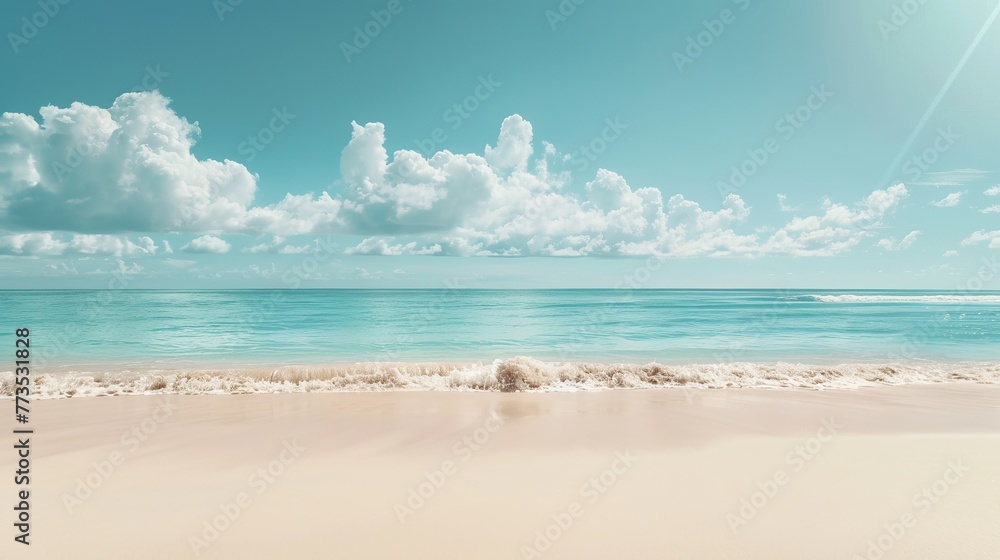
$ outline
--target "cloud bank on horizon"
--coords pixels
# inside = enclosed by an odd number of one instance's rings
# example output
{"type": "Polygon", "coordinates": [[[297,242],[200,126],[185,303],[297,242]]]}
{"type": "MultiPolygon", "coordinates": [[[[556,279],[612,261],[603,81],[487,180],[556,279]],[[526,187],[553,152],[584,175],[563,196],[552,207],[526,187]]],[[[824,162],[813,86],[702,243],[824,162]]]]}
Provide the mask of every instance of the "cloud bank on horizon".
{"type": "MultiPolygon", "coordinates": [[[[181,247],[183,252],[223,254],[232,248],[225,235],[271,236],[271,240],[248,248],[249,252],[297,253],[310,248],[287,243],[288,236],[331,234],[356,235],[364,239],[343,252],[356,255],[577,256],[759,257],[768,255],[827,256],[847,252],[872,236],[910,194],[903,183],[876,190],[862,200],[848,203],[825,200],[820,211],[765,228],[749,229],[745,223],[752,210],[738,194],[728,194],[716,208],[706,208],[678,193],[666,197],[658,187],[632,188],[621,174],[600,168],[579,194],[570,191],[571,173],[557,170],[567,157],[546,141],[536,155],[532,124],[515,113],[503,120],[495,145],[485,145],[482,154],[456,154],[444,149],[428,157],[405,148],[388,155],[383,123],[353,124],[352,137],[340,156],[341,193],[289,193],[275,205],[254,205],[258,178],[239,162],[197,158],[192,152],[200,127],[172,111],[169,100],[156,91],[123,94],[107,109],[75,102],[67,108],[42,107],[40,122],[28,114],[4,113],[0,119],[0,228],[0,254],[46,256],[73,254],[122,257],[173,253],[165,240],[159,247],[151,235],[178,232],[199,236],[181,247]]],[[[875,246],[894,251],[909,248],[921,233],[914,230],[901,241],[882,239],[875,246]]],[[[996,240],[1000,232],[971,233],[965,244],[996,240]]],[[[934,205],[947,208],[958,204],[962,193],[954,193],[934,205]]],[[[797,212],[780,198],[782,210],[797,212]]]]}

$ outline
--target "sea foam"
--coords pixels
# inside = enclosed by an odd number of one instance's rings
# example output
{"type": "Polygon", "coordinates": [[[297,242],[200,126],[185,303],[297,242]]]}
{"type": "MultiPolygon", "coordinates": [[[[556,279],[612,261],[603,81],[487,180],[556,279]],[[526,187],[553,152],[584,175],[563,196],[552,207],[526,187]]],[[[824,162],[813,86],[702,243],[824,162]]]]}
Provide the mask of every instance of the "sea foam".
{"type": "Polygon", "coordinates": [[[1000,295],[870,295],[845,294],[841,295],[812,295],[806,296],[814,301],[826,303],[913,303],[974,304],[1000,304],[1000,295]]]}
{"type": "MultiPolygon", "coordinates": [[[[845,364],[829,366],[782,363],[750,363],[746,362],[684,365],[547,362],[527,357],[516,357],[488,362],[458,364],[444,363],[365,363],[329,366],[286,366],[274,369],[211,369],[182,371],[103,371],[44,374],[33,377],[32,392],[34,398],[56,398],[148,394],[220,394],[403,391],[535,391],[598,390],[629,388],[685,387],[707,389],[747,388],[850,389],[881,385],[925,384],[951,382],[1000,383],[1000,364],[967,362],[947,364],[845,364]]],[[[2,372],[0,376],[0,396],[11,397],[16,389],[12,372],[2,372]]]]}

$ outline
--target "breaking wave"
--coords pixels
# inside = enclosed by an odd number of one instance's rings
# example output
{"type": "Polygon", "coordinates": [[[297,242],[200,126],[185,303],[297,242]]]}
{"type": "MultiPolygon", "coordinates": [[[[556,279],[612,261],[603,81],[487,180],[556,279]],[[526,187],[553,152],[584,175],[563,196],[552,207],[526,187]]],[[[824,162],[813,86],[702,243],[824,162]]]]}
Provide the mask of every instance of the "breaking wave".
{"type": "MultiPolygon", "coordinates": [[[[235,369],[231,370],[82,372],[38,375],[32,379],[33,398],[54,398],[149,394],[231,394],[431,390],[444,391],[565,391],[628,388],[685,387],[709,389],[740,388],[781,388],[848,389],[870,386],[955,382],[1000,383],[1000,363],[967,363],[924,365],[874,364],[849,364],[822,366],[785,363],[730,363],[685,365],[568,363],[540,361],[526,356],[484,363],[462,364],[434,363],[366,363],[332,366],[288,366],[275,369],[235,369]]],[[[12,372],[2,372],[0,376],[0,396],[11,397],[16,389],[12,372]]]]}
{"type": "Polygon", "coordinates": [[[829,303],[959,303],[963,304],[972,303],[1000,304],[1000,295],[865,295],[845,294],[843,295],[812,295],[806,296],[814,301],[829,303]]]}

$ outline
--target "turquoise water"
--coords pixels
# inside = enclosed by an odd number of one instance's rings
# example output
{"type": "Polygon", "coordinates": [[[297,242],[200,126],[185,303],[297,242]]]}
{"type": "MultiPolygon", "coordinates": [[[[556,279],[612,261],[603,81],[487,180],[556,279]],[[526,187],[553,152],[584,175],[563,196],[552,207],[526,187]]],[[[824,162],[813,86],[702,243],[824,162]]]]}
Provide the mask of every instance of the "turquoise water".
{"type": "Polygon", "coordinates": [[[377,361],[487,361],[525,355],[543,360],[683,364],[688,363],[792,361],[817,364],[854,362],[925,361],[996,361],[1000,356],[1000,292],[957,294],[918,291],[742,290],[349,290],[121,291],[0,291],[3,314],[0,343],[12,349],[15,328],[30,327],[33,359],[51,371],[84,369],[95,365],[136,369],[221,365],[234,366],[269,366],[377,361]]]}

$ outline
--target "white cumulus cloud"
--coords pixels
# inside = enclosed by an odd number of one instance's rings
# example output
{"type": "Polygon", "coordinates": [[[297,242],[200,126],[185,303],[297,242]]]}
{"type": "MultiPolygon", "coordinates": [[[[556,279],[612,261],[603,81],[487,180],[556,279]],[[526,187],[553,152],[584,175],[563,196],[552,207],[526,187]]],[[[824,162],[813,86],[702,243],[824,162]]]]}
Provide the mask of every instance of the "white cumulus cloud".
{"type": "Polygon", "coordinates": [[[787,196],[784,194],[778,194],[777,197],[779,203],[779,207],[782,212],[793,212],[799,210],[799,207],[794,207],[787,204],[787,196]]]}
{"type": "MultiPolygon", "coordinates": [[[[698,201],[649,186],[633,187],[618,173],[601,168],[591,177],[576,177],[560,169],[565,158],[548,142],[536,156],[532,124],[515,113],[502,121],[496,142],[477,154],[456,154],[444,149],[428,157],[411,150],[386,151],[386,129],[382,123],[352,124],[351,139],[340,155],[339,192],[289,194],[273,205],[253,206],[257,180],[241,163],[198,159],[190,152],[200,127],[171,111],[168,99],[156,92],[123,94],[107,109],[74,102],[69,108],[43,107],[40,122],[27,114],[5,113],[0,120],[0,226],[11,233],[0,239],[0,253],[54,255],[66,253],[124,255],[157,253],[157,247],[148,236],[132,241],[114,234],[125,232],[186,232],[204,235],[181,247],[184,252],[225,254],[232,247],[217,234],[267,235],[270,239],[246,248],[249,253],[303,253],[315,247],[283,245],[286,236],[324,233],[362,236],[364,240],[345,252],[376,255],[607,256],[659,255],[680,257],[789,255],[824,256],[851,250],[909,195],[903,184],[876,191],[854,205],[825,201],[820,214],[794,217],[787,223],[743,230],[752,210],[738,194],[698,201]],[[68,241],[50,230],[75,233],[68,241]]],[[[799,211],[786,205],[785,196],[778,196],[783,211],[799,211]]],[[[162,252],[169,255],[174,250],[164,241],[162,252]]]]}
{"type": "Polygon", "coordinates": [[[960,201],[961,197],[963,196],[964,192],[955,192],[949,194],[942,199],[937,201],[932,201],[931,205],[939,207],[953,207],[957,205],[960,201]]]}
{"type": "Polygon", "coordinates": [[[412,242],[405,245],[400,244],[392,245],[388,243],[385,239],[377,238],[367,238],[358,245],[352,248],[346,249],[348,254],[395,256],[403,254],[411,250],[416,246],[416,242],[412,242]]]}
{"type": "Polygon", "coordinates": [[[0,254],[30,256],[92,255],[97,256],[112,256],[116,257],[131,256],[154,255],[159,249],[150,237],[140,237],[133,241],[126,237],[101,234],[75,234],[68,237],[51,232],[32,232],[28,233],[9,234],[0,236],[0,254]]]}
{"type": "Polygon", "coordinates": [[[892,251],[909,249],[921,234],[921,231],[913,231],[908,234],[897,244],[894,238],[883,238],[876,243],[877,246],[885,250],[892,251]]]}
{"type": "Polygon", "coordinates": [[[961,242],[962,246],[974,245],[985,242],[987,242],[990,249],[1000,249],[1000,230],[991,231],[981,230],[972,234],[961,242]]]}
{"type": "Polygon", "coordinates": [[[199,132],[198,125],[176,115],[168,106],[169,101],[157,92],[123,94],[107,109],[74,103],[69,108],[45,107],[40,109],[41,122],[25,114],[5,113],[0,118],[0,222],[15,228],[65,230],[89,233],[114,233],[124,231],[196,231],[236,225],[255,194],[255,178],[241,165],[231,161],[199,160],[190,151],[199,132]]]}
{"type": "Polygon", "coordinates": [[[873,230],[887,214],[896,208],[908,195],[905,185],[899,184],[884,190],[876,190],[853,207],[825,200],[822,214],[804,217],[796,217],[774,233],[761,245],[759,252],[763,254],[785,254],[797,256],[828,256],[844,252],[851,249],[873,234],[873,230]]]}
{"type": "Polygon", "coordinates": [[[210,235],[204,235],[194,239],[180,249],[185,252],[194,253],[225,254],[230,250],[231,244],[220,238],[210,235]]]}

